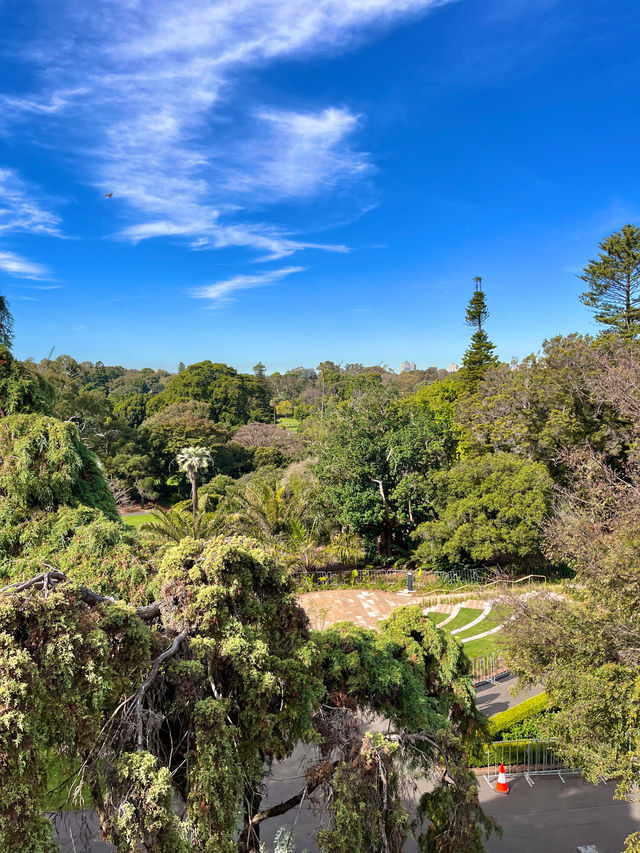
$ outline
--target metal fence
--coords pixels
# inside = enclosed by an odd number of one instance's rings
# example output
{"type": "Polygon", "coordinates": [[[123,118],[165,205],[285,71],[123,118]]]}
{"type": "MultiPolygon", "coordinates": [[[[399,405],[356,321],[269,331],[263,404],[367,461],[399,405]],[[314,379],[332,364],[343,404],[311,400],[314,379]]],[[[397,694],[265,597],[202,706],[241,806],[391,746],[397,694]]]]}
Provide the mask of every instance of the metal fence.
{"type": "Polygon", "coordinates": [[[494,783],[498,776],[500,764],[504,764],[506,777],[512,776],[523,775],[530,786],[534,785],[534,776],[557,776],[564,784],[564,775],[576,775],[579,771],[573,768],[568,767],[558,751],[557,742],[553,740],[521,740],[519,741],[498,741],[488,745],[486,750],[487,756],[487,772],[484,777],[490,787],[494,788],[494,783]]]}
{"type": "MultiPolygon", "coordinates": [[[[407,588],[408,570],[400,568],[362,568],[350,570],[326,570],[316,569],[293,571],[292,576],[298,585],[309,588],[333,588],[352,585],[357,586],[375,585],[378,581],[407,588]]],[[[487,570],[475,569],[454,570],[447,572],[415,569],[411,571],[413,588],[417,590],[435,582],[451,587],[463,584],[485,583],[494,579],[494,575],[487,570]]]]}
{"type": "MultiPolygon", "coordinates": [[[[345,587],[366,587],[381,584],[405,588],[408,584],[408,570],[404,568],[360,568],[351,570],[337,569],[314,569],[293,571],[292,576],[297,585],[305,590],[345,587]]],[[[522,576],[512,575],[506,572],[496,574],[493,570],[483,568],[452,570],[447,572],[422,569],[412,569],[412,588],[417,591],[423,589],[429,594],[446,594],[466,585],[512,583],[523,580],[522,576]],[[442,586],[433,592],[433,584],[442,586]]],[[[549,571],[526,576],[524,580],[540,582],[549,577],[549,571]]]]}
{"type": "Polygon", "coordinates": [[[470,658],[472,677],[475,685],[490,682],[495,682],[498,677],[506,675],[509,672],[508,667],[502,653],[498,652],[486,656],[470,658]]]}

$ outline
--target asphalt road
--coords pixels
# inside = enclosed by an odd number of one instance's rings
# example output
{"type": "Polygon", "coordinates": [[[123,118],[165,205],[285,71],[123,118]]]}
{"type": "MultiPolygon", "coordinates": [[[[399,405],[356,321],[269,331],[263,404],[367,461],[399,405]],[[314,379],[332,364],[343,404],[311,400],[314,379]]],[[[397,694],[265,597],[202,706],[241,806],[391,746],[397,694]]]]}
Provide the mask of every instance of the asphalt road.
{"type": "Polygon", "coordinates": [[[485,812],[496,818],[503,828],[503,838],[492,837],[487,843],[488,853],[576,853],[578,846],[594,845],[599,853],[622,853],[626,836],[640,829],[640,802],[613,801],[614,784],[591,786],[579,777],[565,777],[565,785],[556,777],[536,777],[534,786],[530,788],[524,776],[508,779],[511,792],[507,795],[496,794],[483,779],[480,784],[480,799],[485,812]]]}
{"type": "Polygon", "coordinates": [[[484,712],[488,717],[507,709],[525,700],[542,692],[542,687],[537,687],[513,693],[518,680],[514,677],[507,677],[497,681],[496,684],[483,684],[476,691],[476,699],[478,708],[484,712]]]}

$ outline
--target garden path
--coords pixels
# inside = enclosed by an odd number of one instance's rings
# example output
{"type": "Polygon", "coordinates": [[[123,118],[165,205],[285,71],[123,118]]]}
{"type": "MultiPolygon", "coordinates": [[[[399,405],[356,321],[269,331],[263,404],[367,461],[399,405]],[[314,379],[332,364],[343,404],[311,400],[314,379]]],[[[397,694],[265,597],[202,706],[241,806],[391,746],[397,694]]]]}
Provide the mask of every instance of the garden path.
{"type": "MultiPolygon", "coordinates": [[[[423,595],[415,593],[375,590],[355,589],[323,590],[300,594],[299,599],[308,616],[314,629],[322,629],[341,621],[348,621],[365,628],[375,628],[380,620],[388,618],[396,608],[414,604],[423,605],[423,595]]],[[[426,609],[446,613],[455,616],[461,607],[474,608],[485,611],[488,602],[471,599],[462,603],[457,602],[451,605],[441,604],[426,609]]]]}

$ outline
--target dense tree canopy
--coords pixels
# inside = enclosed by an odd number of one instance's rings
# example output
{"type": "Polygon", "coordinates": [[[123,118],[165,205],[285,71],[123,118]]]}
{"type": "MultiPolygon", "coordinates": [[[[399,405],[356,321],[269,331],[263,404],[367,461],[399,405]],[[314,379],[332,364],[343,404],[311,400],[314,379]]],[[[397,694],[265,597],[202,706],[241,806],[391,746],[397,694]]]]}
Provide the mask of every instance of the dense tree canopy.
{"type": "Polygon", "coordinates": [[[257,377],[238,374],[236,370],[226,365],[204,361],[190,366],[172,378],[163,392],[153,397],[148,406],[148,411],[155,412],[169,405],[190,400],[202,401],[207,404],[209,417],[215,422],[222,422],[237,425],[253,421],[269,420],[270,415],[268,390],[257,377]]]}
{"type": "Polygon", "coordinates": [[[12,414],[34,412],[51,413],[52,389],[40,377],[29,370],[21,363],[14,359],[8,348],[0,344],[0,418],[12,414]]]}
{"type": "Polygon", "coordinates": [[[0,492],[5,506],[25,511],[33,509],[53,509],[62,504],[76,506],[80,504],[98,508],[109,518],[118,519],[113,497],[95,456],[82,444],[75,424],[62,422],[42,415],[25,415],[12,415],[0,420],[0,492]]]}
{"type": "Polygon", "coordinates": [[[417,554],[436,563],[443,558],[451,564],[477,562],[493,565],[525,564],[531,560],[541,560],[542,528],[550,508],[552,482],[544,464],[524,460],[512,454],[499,452],[479,457],[467,458],[451,468],[437,473],[434,477],[436,492],[436,518],[421,525],[417,532],[424,540],[417,554]]]}
{"type": "Polygon", "coordinates": [[[455,455],[456,437],[451,424],[436,416],[429,407],[399,407],[393,393],[381,388],[361,393],[331,410],[325,418],[319,453],[318,475],[342,525],[353,529],[365,537],[372,547],[377,545],[384,554],[390,555],[394,546],[405,546],[410,533],[430,514],[433,500],[431,472],[447,464],[455,455]]]}

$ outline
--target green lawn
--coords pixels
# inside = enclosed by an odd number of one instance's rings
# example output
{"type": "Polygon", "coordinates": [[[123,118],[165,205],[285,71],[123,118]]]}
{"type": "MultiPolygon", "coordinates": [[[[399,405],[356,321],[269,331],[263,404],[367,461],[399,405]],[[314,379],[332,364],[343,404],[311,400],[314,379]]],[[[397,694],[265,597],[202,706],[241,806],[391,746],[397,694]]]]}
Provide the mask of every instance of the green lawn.
{"type": "Polygon", "coordinates": [[[465,654],[470,658],[488,656],[503,649],[502,632],[497,632],[486,637],[464,644],[463,647],[465,654]]]}
{"type": "MultiPolygon", "coordinates": [[[[503,611],[493,608],[489,614],[480,622],[475,626],[469,629],[460,632],[456,635],[459,639],[463,639],[491,629],[503,623],[506,617],[503,611]]],[[[477,615],[481,615],[479,611],[477,615]]],[[[446,628],[450,628],[447,624],[446,628]]]]}
{"type": "Polygon", "coordinates": [[[300,425],[300,421],[295,418],[291,417],[279,417],[278,420],[278,424],[292,431],[297,431],[300,425]]]}
{"type": "MultiPolygon", "coordinates": [[[[502,649],[501,631],[496,633],[468,643],[463,644],[464,651],[468,657],[479,657],[489,655],[502,649]]],[[[483,620],[473,627],[459,632],[454,636],[460,640],[490,630],[505,622],[509,615],[503,608],[494,608],[483,620]]],[[[449,632],[470,623],[481,614],[482,610],[474,608],[461,608],[456,617],[444,626],[443,630],[449,632]]],[[[437,625],[441,624],[448,615],[436,611],[426,614],[437,625]]]]}
{"type": "Polygon", "coordinates": [[[463,607],[452,621],[448,622],[443,629],[449,632],[462,627],[474,620],[481,614],[482,610],[475,608],[465,608],[463,607]]]}
{"type": "Polygon", "coordinates": [[[154,517],[150,514],[142,514],[138,515],[123,516],[122,520],[124,523],[134,527],[140,527],[144,523],[152,519],[154,517]]]}
{"type": "Polygon", "coordinates": [[[438,625],[442,622],[447,618],[449,614],[441,612],[434,611],[426,614],[429,619],[434,622],[434,624],[438,625]]]}
{"type": "Polygon", "coordinates": [[[45,811],[72,810],[92,807],[92,800],[88,788],[84,786],[79,800],[73,801],[71,797],[71,789],[77,785],[77,780],[70,781],[71,772],[79,766],[71,760],[59,756],[52,752],[48,755],[47,764],[47,789],[49,793],[45,800],[44,807],[45,811]]]}

